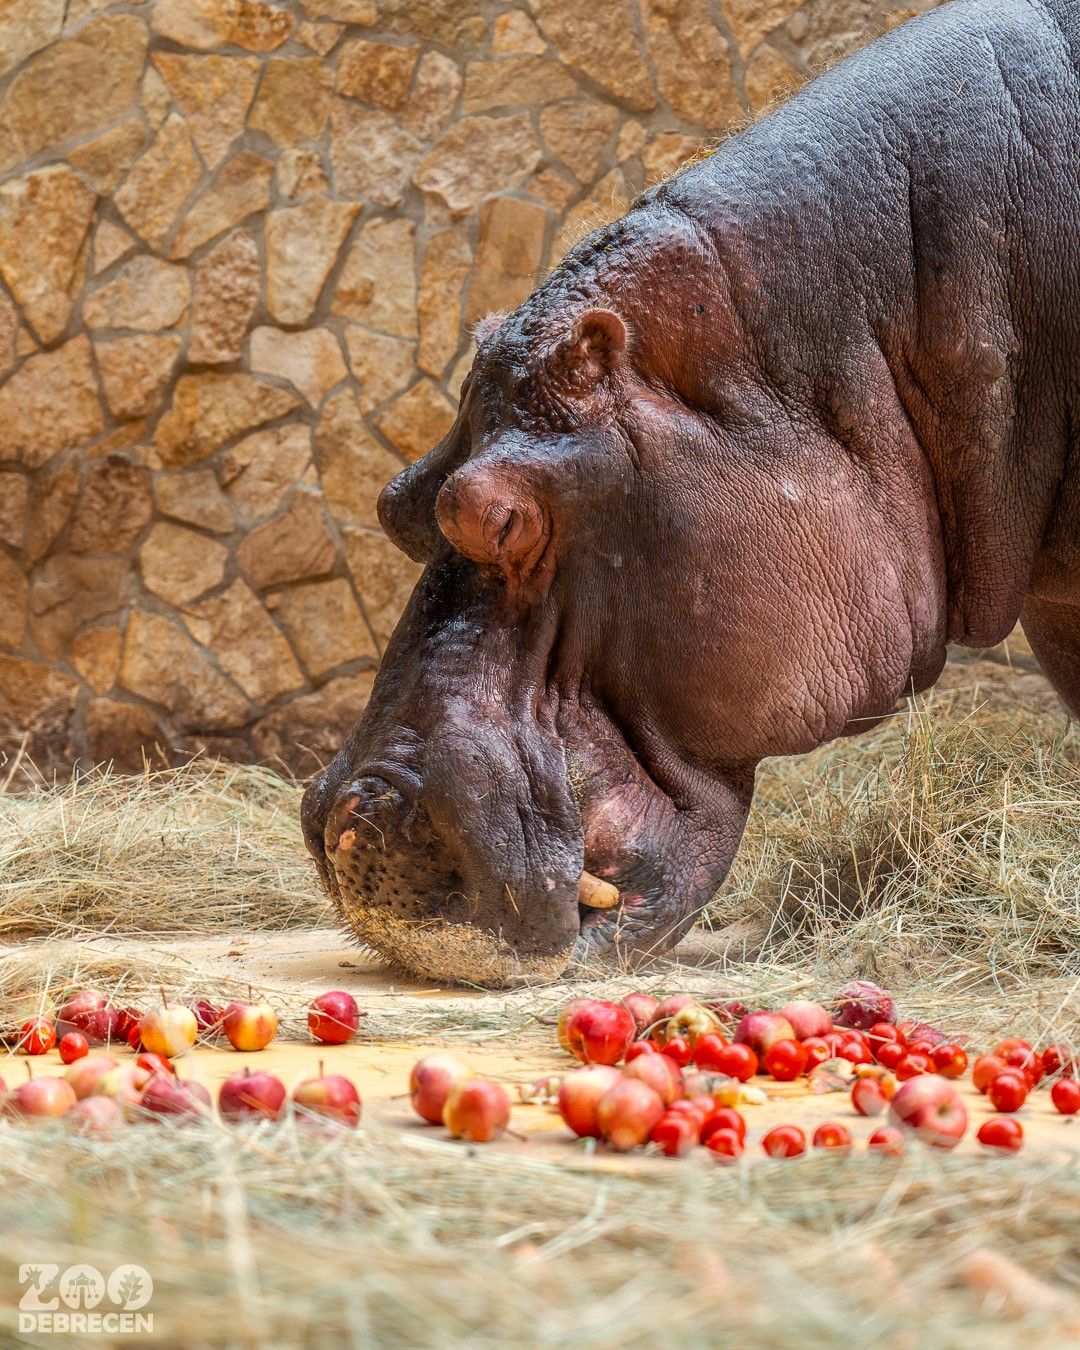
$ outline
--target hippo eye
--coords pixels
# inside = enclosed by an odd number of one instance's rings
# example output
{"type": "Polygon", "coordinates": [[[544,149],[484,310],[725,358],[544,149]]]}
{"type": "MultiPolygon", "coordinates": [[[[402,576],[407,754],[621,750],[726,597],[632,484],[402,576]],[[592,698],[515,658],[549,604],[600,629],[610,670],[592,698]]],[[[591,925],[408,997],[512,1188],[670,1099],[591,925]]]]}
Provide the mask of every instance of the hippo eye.
{"type": "Polygon", "coordinates": [[[545,511],[520,474],[504,466],[494,466],[482,461],[473,461],[457,471],[443,484],[436,501],[436,518],[445,537],[463,555],[482,565],[497,565],[508,575],[518,576],[539,554],[550,536],[550,525],[545,511]]]}

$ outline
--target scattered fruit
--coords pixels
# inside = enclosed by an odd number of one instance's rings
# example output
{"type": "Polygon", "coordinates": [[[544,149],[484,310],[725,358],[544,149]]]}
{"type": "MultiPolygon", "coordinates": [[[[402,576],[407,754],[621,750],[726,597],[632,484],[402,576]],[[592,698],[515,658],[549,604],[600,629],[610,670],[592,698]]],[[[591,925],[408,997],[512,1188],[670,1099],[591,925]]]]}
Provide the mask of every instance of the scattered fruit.
{"type": "Polygon", "coordinates": [[[900,1130],[892,1126],[885,1125],[877,1128],[868,1138],[868,1148],[888,1156],[901,1156],[904,1151],[904,1139],[900,1130]]]}
{"type": "Polygon", "coordinates": [[[806,1136],[802,1129],[793,1125],[780,1125],[768,1131],[762,1139],[762,1147],[767,1155],[774,1158],[788,1158],[798,1156],[806,1151],[806,1136]]]}
{"type": "Polygon", "coordinates": [[[734,1043],[724,1047],[716,1056],[714,1066],[717,1072],[728,1076],[744,1083],[753,1078],[758,1071],[758,1057],[748,1044],[734,1043]]]}
{"type": "Polygon", "coordinates": [[[859,1115],[866,1117],[879,1115],[887,1108],[888,1100],[880,1082],[872,1078],[859,1078],[854,1083],[851,1090],[851,1101],[854,1108],[859,1115]]]}
{"type": "Polygon", "coordinates": [[[732,1107],[717,1107],[705,1117],[700,1127],[699,1136],[702,1143],[707,1143],[712,1134],[719,1130],[731,1130],[736,1134],[741,1145],[745,1143],[746,1125],[744,1117],[732,1107]]]}
{"type": "Polygon", "coordinates": [[[1051,1091],[1052,1103],[1059,1113],[1066,1115],[1072,1115],[1080,1111],[1080,1083],[1070,1078],[1062,1078],[1053,1084],[1051,1091]]]}
{"type": "Polygon", "coordinates": [[[57,1013],[57,1032],[61,1037],[70,1032],[81,1032],[90,1041],[106,1041],[113,1026],[114,1017],[109,1016],[106,997],[96,990],[84,989],[69,997],[61,1006],[57,1013]]]}
{"type": "Polygon", "coordinates": [[[344,1044],[354,1036],[359,1027],[361,1012],[353,996],[345,991],[331,991],[320,995],[311,1003],[307,1018],[309,1031],[316,1041],[326,1044],[344,1044]]]}
{"type": "Polygon", "coordinates": [[[1077,1071],[1077,1058],[1071,1047],[1063,1043],[1052,1043],[1042,1053],[1042,1064],[1044,1072],[1048,1077],[1061,1072],[1072,1077],[1077,1071]]]}
{"type": "Polygon", "coordinates": [[[744,1151],[744,1141],[734,1130],[726,1128],[719,1128],[711,1133],[705,1143],[705,1147],[716,1157],[717,1161],[728,1164],[737,1161],[744,1151]]]}
{"type": "Polygon", "coordinates": [[[39,1056],[46,1053],[56,1045],[56,1026],[47,1018],[38,1016],[29,1019],[22,1024],[19,1035],[18,1048],[24,1053],[30,1056],[39,1056]]]}
{"type": "Polygon", "coordinates": [[[74,1062],[64,1075],[65,1080],[71,1085],[78,1099],[88,1098],[98,1094],[98,1087],[104,1076],[119,1066],[119,1061],[110,1055],[102,1053],[93,1053],[74,1062]]]}
{"type": "Polygon", "coordinates": [[[950,1079],[957,1079],[963,1077],[968,1067],[968,1057],[965,1051],[958,1045],[948,1042],[934,1047],[930,1053],[931,1062],[935,1073],[950,1079]]]}
{"type": "Polygon", "coordinates": [[[996,1111],[1010,1113],[1017,1111],[1023,1106],[1029,1091],[1029,1084],[1024,1074],[1017,1069],[1006,1069],[997,1075],[990,1083],[987,1094],[996,1111]]]}
{"type": "Polygon", "coordinates": [[[1021,1123],[1014,1118],[1005,1116],[991,1118],[981,1125],[976,1134],[977,1141],[986,1147],[1008,1152],[1017,1152],[1023,1147],[1023,1129],[1021,1123]]]}
{"type": "Polygon", "coordinates": [[[625,1006],[603,1000],[589,1000],[575,1011],[565,1027],[569,1051],[582,1062],[605,1065],[618,1064],[636,1033],[634,1018],[625,1006]]]}
{"type": "Polygon", "coordinates": [[[795,1032],[790,1022],[780,1014],[763,1011],[751,1012],[739,1022],[732,1038],[733,1042],[749,1046],[760,1060],[772,1044],[781,1040],[796,1040],[795,1032]]]}
{"type": "Polygon", "coordinates": [[[624,1063],[629,1064],[635,1059],[643,1055],[658,1053],[657,1048],[648,1040],[637,1040],[630,1043],[626,1051],[624,1058],[624,1063]]]}
{"type": "Polygon", "coordinates": [[[679,1067],[683,1068],[690,1064],[692,1056],[692,1049],[688,1040],[680,1036],[670,1036],[664,1041],[661,1052],[679,1067]]]}
{"type": "Polygon", "coordinates": [[[190,1005],[190,1009],[195,1017],[199,1032],[205,1036],[220,1031],[225,1010],[220,1006],[206,999],[200,999],[190,1005]]]}
{"type": "Polygon", "coordinates": [[[168,1075],[175,1075],[175,1069],[171,1062],[163,1056],[147,1051],[138,1054],[135,1061],[136,1065],[152,1074],[157,1073],[168,1075]]]}
{"type": "Polygon", "coordinates": [[[240,1123],[258,1119],[278,1120],[283,1112],[287,1095],[285,1086],[277,1076],[269,1072],[253,1072],[246,1066],[240,1073],[232,1075],[221,1084],[218,1097],[218,1107],[222,1119],[230,1123],[240,1123]]]}
{"type": "Polygon", "coordinates": [[[611,1066],[597,1066],[584,1067],[576,1070],[564,1078],[559,1093],[558,1108],[564,1122],[579,1137],[600,1137],[600,1128],[597,1116],[597,1109],[600,1101],[622,1078],[619,1070],[611,1066]]]}
{"type": "Polygon", "coordinates": [[[789,1003],[780,1009],[780,1016],[784,1017],[792,1027],[797,1039],[803,1041],[811,1037],[822,1037],[834,1028],[830,1015],[822,1005],[811,1001],[799,1000],[789,1003]]]}
{"type": "Polygon", "coordinates": [[[123,1122],[124,1118],[121,1106],[115,1099],[101,1096],[92,1096],[76,1101],[64,1115],[65,1123],[80,1134],[106,1136],[112,1134],[123,1122]]]}
{"type": "MultiPolygon", "coordinates": [[[[325,1074],[321,1062],[318,1076],[301,1082],[294,1090],[292,1096],[293,1104],[309,1115],[338,1122],[354,1128],[359,1124],[362,1107],[360,1095],[355,1086],[347,1077],[339,1074],[325,1074]]],[[[450,1102],[454,1096],[452,1092],[444,1111],[444,1120],[450,1126],[450,1102]]],[[[498,1088],[506,1102],[507,1116],[509,1112],[509,1098],[498,1088]]],[[[484,1081],[473,1079],[474,1083],[484,1081]]],[[[452,1133],[458,1132],[452,1128],[452,1133]]]]}
{"type": "Polygon", "coordinates": [[[638,1079],[654,1089],[667,1107],[679,1097],[682,1090],[682,1076],[679,1068],[664,1052],[640,1057],[627,1066],[623,1072],[624,1079],[638,1079]]]}
{"type": "Polygon", "coordinates": [[[143,1049],[168,1059],[175,1058],[194,1046],[198,1033],[198,1025],[194,1014],[186,1005],[178,1004],[168,1005],[163,996],[161,1006],[144,1014],[140,1021],[138,1030],[143,1049]]]}
{"type": "Polygon", "coordinates": [[[62,1078],[41,1076],[29,1079],[17,1085],[4,1099],[5,1111],[19,1117],[59,1117],[75,1105],[77,1099],[71,1085],[62,1078]]]}
{"type": "Polygon", "coordinates": [[[977,1090],[985,1094],[990,1084],[997,1075],[1007,1067],[1003,1057],[995,1055],[987,1055],[976,1058],[972,1072],[972,1082],[977,1090]]]}
{"type": "Polygon", "coordinates": [[[942,1149],[953,1149],[959,1142],[967,1129],[967,1111],[956,1089],[950,1081],[933,1074],[922,1074],[902,1084],[890,1103],[889,1118],[892,1123],[912,1130],[925,1144],[942,1149]]]}
{"type": "Polygon", "coordinates": [[[845,1149],[851,1147],[852,1139],[850,1132],[844,1124],[837,1122],[822,1122],[815,1130],[812,1137],[812,1146],[818,1148],[845,1149]]]}
{"type": "Polygon", "coordinates": [[[597,1107],[597,1120],[601,1138],[617,1151],[626,1151],[646,1143],[665,1110],[663,1100],[651,1087],[639,1080],[625,1078],[613,1086],[601,1099],[597,1107]]]}
{"type": "Polygon", "coordinates": [[[182,1118],[202,1118],[210,1113],[210,1095],[201,1083],[179,1079],[174,1074],[157,1072],[153,1074],[143,1090],[139,1105],[142,1109],[155,1115],[182,1118]]]}
{"type": "Polygon", "coordinates": [[[765,1070],[776,1080],[784,1082],[793,1081],[805,1071],[807,1064],[807,1055],[801,1043],[794,1040],[780,1040],[772,1043],[766,1051],[763,1060],[765,1070]]]}
{"type": "Polygon", "coordinates": [[[61,1038],[58,1047],[60,1059],[66,1066],[88,1055],[90,1048],[89,1040],[86,1035],[78,1031],[66,1032],[61,1038]]]}
{"type": "Polygon", "coordinates": [[[894,1072],[902,1059],[907,1055],[906,1046],[901,1040],[883,1042],[875,1048],[874,1055],[878,1063],[883,1067],[894,1072]]]}
{"type": "Polygon", "coordinates": [[[629,994],[622,999],[622,1003],[628,1010],[635,1021],[635,1036],[640,1038],[646,1035],[656,1020],[656,1014],[658,1006],[658,1000],[650,995],[638,992],[629,994]]]}
{"type": "Polygon", "coordinates": [[[663,1154],[670,1157],[681,1156],[688,1152],[698,1141],[695,1121],[682,1114],[667,1111],[655,1125],[650,1135],[650,1141],[658,1146],[663,1154]]]}
{"type": "Polygon", "coordinates": [[[420,1117],[431,1124],[441,1125],[446,1101],[454,1087],[459,1083],[475,1077],[473,1070],[467,1063],[448,1053],[436,1053],[423,1058],[414,1065],[410,1075],[409,1091],[413,1108],[420,1117]]]}
{"type": "Polygon", "coordinates": [[[508,1124],[511,1111],[510,1098],[501,1086],[485,1078],[473,1078],[455,1085],[446,1102],[444,1109],[444,1122],[453,1137],[465,1139],[470,1142],[488,1142],[504,1132],[508,1124]]]}
{"type": "Polygon", "coordinates": [[[243,1051],[260,1051],[272,1041],[277,1031],[277,1017],[272,1007],[264,1001],[257,1003],[230,1002],[223,1015],[223,1028],[230,1043],[235,1049],[243,1051]]]}
{"type": "Polygon", "coordinates": [[[879,1023],[896,1023],[896,1006],[892,998],[875,984],[867,981],[853,981],[842,987],[839,996],[841,1007],[839,1015],[835,1020],[842,1026],[860,1029],[867,1029],[879,1023]]]}

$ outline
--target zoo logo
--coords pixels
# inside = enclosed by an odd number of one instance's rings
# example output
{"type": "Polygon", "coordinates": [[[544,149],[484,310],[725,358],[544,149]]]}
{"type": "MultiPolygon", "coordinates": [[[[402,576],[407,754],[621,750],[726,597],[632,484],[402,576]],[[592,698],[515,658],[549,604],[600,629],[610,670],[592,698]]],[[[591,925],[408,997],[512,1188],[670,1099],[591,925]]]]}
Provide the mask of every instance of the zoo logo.
{"type": "Polygon", "coordinates": [[[72,1265],[61,1273],[58,1263],[21,1264],[19,1271],[19,1283],[27,1286],[19,1302],[19,1328],[22,1333],[127,1335],[153,1332],[153,1314],[141,1313],[153,1295],[153,1280],[145,1268],[130,1263],[117,1266],[106,1279],[95,1267],[87,1264],[72,1265]],[[103,1312],[98,1310],[106,1296],[111,1306],[103,1312]]]}

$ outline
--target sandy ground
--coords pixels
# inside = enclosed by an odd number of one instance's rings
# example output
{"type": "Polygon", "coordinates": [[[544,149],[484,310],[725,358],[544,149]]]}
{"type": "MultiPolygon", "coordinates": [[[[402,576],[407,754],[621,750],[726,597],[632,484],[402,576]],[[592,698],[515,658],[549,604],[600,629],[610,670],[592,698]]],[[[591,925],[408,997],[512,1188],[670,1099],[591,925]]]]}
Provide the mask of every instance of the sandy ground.
{"type": "MultiPolygon", "coordinates": [[[[292,1011],[283,1020],[283,1035],[262,1052],[247,1054],[202,1044],[178,1062],[182,1076],[201,1079],[216,1097],[216,1085],[245,1066],[276,1072],[290,1089],[324,1063],[326,1071],[346,1074],[356,1083],[364,1103],[365,1118],[394,1129],[423,1131],[433,1139],[444,1134],[416,1120],[406,1096],[409,1070],[420,1056],[444,1048],[468,1060],[477,1071],[504,1083],[515,1099],[512,1127],[519,1138],[506,1137],[492,1148],[575,1165],[621,1169],[670,1166],[665,1159],[612,1157],[572,1138],[553,1109],[517,1102],[517,1087],[543,1075],[568,1071],[574,1064],[558,1048],[553,1027],[537,1025],[527,1032],[509,1036],[496,1030],[475,1037],[426,1035],[411,1025],[408,1040],[365,1036],[346,1046],[319,1047],[304,1037],[302,1009],[311,996],[330,988],[348,989],[384,1029],[397,1010],[412,1021],[423,1006],[438,1003],[442,1012],[505,1000],[511,1004],[516,996],[421,985],[354,948],[334,929],[319,929],[165,943],[99,939],[94,945],[137,958],[140,947],[172,952],[189,962],[211,989],[222,980],[248,980],[292,1011]]],[[[858,1117],[845,1092],[812,1095],[803,1084],[780,1084],[759,1077],[770,1098],[765,1104],[744,1106],[753,1159],[762,1156],[754,1146],[764,1132],[778,1123],[799,1123],[809,1134],[820,1121],[835,1119],[846,1123],[858,1145],[883,1121],[858,1117]]],[[[1080,1151],[1080,1117],[1070,1120],[1055,1112],[1046,1091],[1034,1092],[1020,1113],[1028,1150],[1080,1151]]],[[[34,1060],[19,1055],[0,1059],[0,1075],[11,1083],[29,1067],[32,1074],[62,1071],[56,1051],[34,1060]]],[[[972,1121],[961,1149],[977,1153],[974,1131],[993,1111],[967,1081],[960,1085],[972,1121]]],[[[717,956],[720,940],[700,932],[680,954],[683,963],[707,968],[717,956]]]]}

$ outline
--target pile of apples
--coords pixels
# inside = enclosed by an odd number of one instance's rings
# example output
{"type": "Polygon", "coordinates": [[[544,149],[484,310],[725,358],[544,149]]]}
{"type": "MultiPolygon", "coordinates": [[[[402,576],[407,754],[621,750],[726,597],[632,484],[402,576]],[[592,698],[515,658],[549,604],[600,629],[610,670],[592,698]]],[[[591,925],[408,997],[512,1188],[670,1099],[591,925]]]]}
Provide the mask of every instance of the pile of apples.
{"type": "MultiPolygon", "coordinates": [[[[200,1083],[180,1078],[172,1061],[190,1050],[201,1036],[209,1040],[221,1032],[235,1050],[262,1051],[275,1037],[279,1019],[268,1002],[234,1002],[222,1008],[204,999],[189,1005],[168,1002],[163,993],[161,1004],[145,1012],[110,1006],[103,993],[84,989],[65,1001],[55,1020],[34,1016],[21,1026],[17,1047],[27,1055],[43,1055],[56,1047],[66,1070],[63,1077],[35,1076],[7,1091],[0,1078],[0,1111],[9,1118],[63,1117],[74,1126],[94,1133],[108,1132],[127,1119],[163,1117],[190,1119],[212,1115],[210,1095],[200,1083]],[[123,1065],[110,1051],[125,1043],[134,1053],[134,1061],[123,1065]]],[[[275,1074],[245,1069],[222,1082],[217,1107],[222,1119],[232,1124],[254,1119],[279,1120],[289,1111],[286,1087],[275,1074]]],[[[291,1103],[300,1119],[315,1118],[355,1126],[360,1121],[361,1101],[354,1084],[342,1075],[325,1074],[321,1062],[318,1075],[299,1084],[292,1093],[291,1103]]],[[[314,1040],[325,1045],[344,1044],[356,1034],[363,1015],[351,995],[341,990],[317,996],[307,1012],[308,1028],[314,1040]]]]}
{"type": "MultiPolygon", "coordinates": [[[[888,1122],[869,1135],[870,1149],[899,1154],[910,1136],[939,1149],[955,1148],[967,1130],[968,1114],[954,1083],[968,1072],[968,1052],[935,1028],[919,1022],[898,1022],[895,1001],[875,985],[860,980],[845,987],[836,1001],[836,1020],[823,1005],[799,999],[776,1011],[751,1010],[737,1000],[699,1001],[685,994],[659,1000],[638,992],[618,1002],[574,999],[560,1012],[559,1043],[584,1065],[557,1082],[538,1085],[537,1092],[555,1094],[562,1119],[577,1136],[597,1139],[618,1152],[651,1144],[671,1157],[702,1144],[725,1163],[740,1157],[746,1145],[746,1123],[738,1107],[765,1100],[765,1094],[750,1083],[759,1074],[786,1083],[808,1075],[827,1091],[850,1083],[850,1102],[857,1116],[888,1114],[888,1122]]],[[[985,1093],[1000,1114],[982,1124],[975,1138],[989,1148],[1014,1153],[1023,1146],[1023,1128],[1013,1115],[1042,1078],[1054,1077],[1051,1098],[1058,1111],[1069,1116],[1080,1110],[1075,1054],[1065,1045],[1052,1045],[1040,1053],[1020,1038],[1010,1038],[973,1063],[974,1086],[985,1093]]],[[[806,1131],[792,1123],[771,1128],[759,1142],[768,1156],[790,1158],[807,1151],[806,1131]]],[[[809,1142],[815,1148],[849,1148],[852,1134],[842,1121],[821,1123],[809,1142]]]]}

